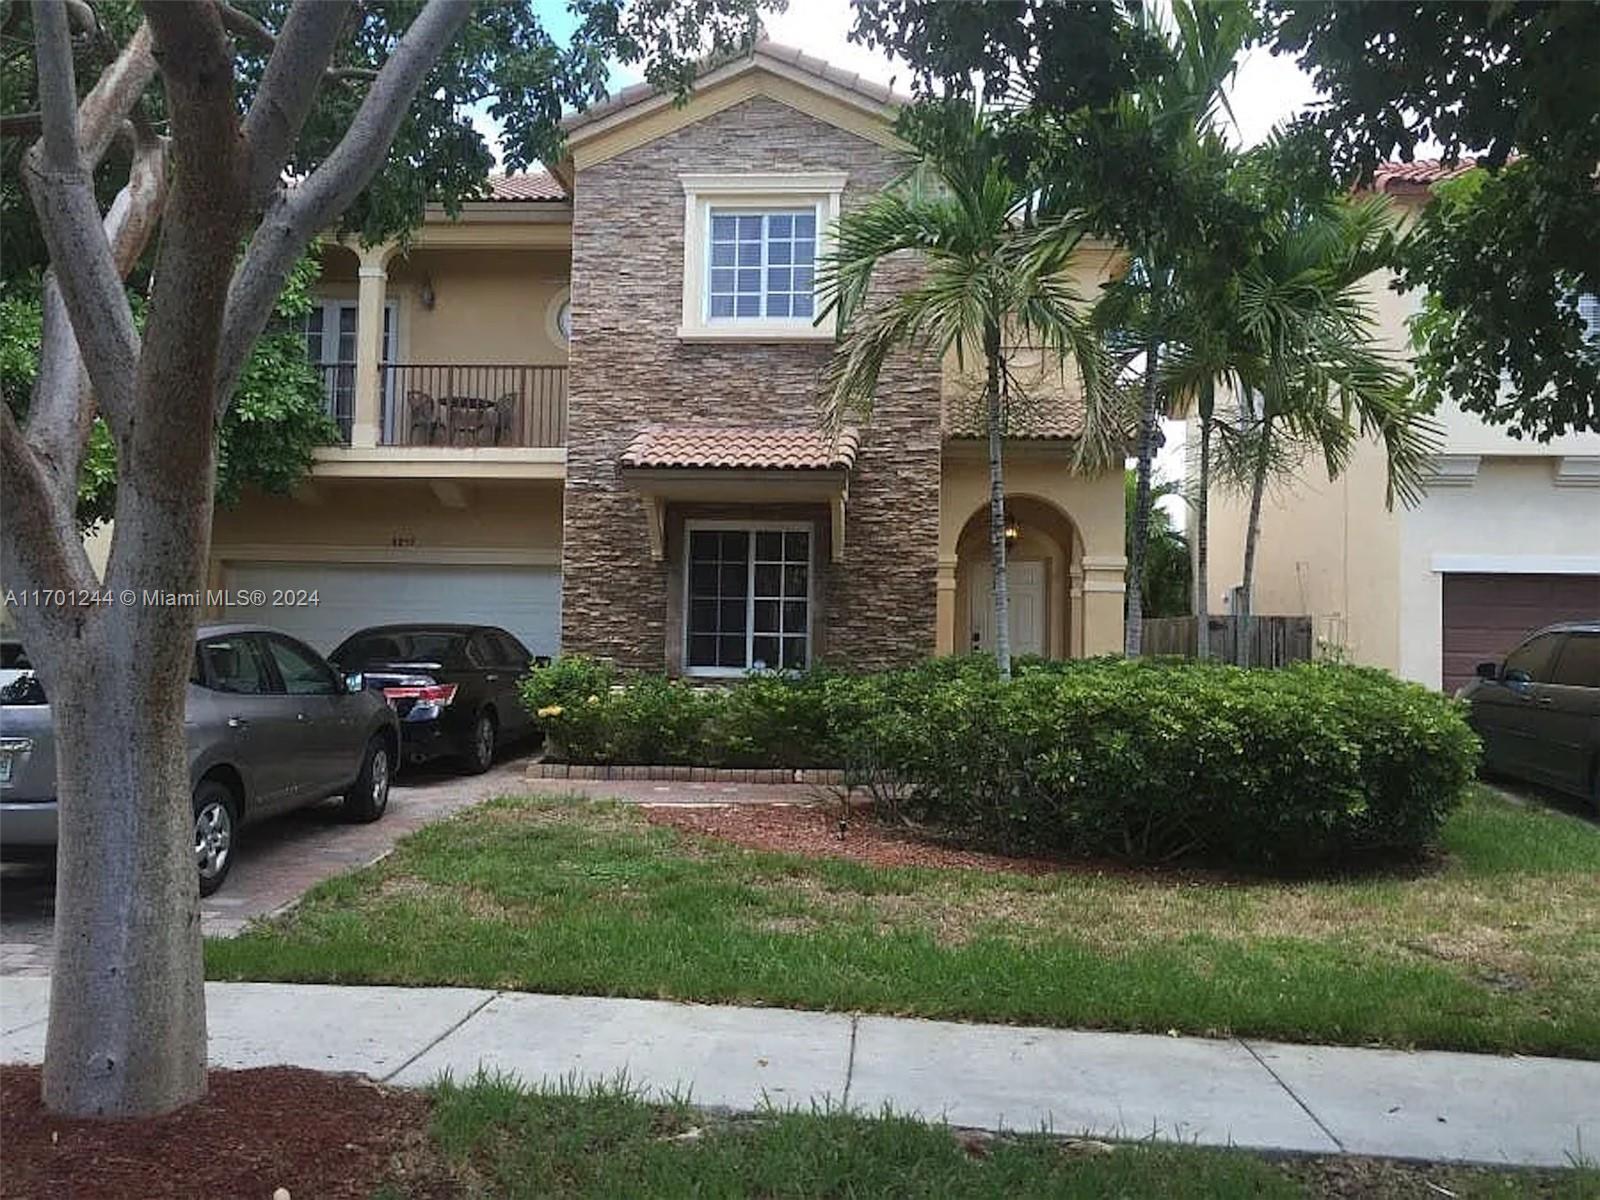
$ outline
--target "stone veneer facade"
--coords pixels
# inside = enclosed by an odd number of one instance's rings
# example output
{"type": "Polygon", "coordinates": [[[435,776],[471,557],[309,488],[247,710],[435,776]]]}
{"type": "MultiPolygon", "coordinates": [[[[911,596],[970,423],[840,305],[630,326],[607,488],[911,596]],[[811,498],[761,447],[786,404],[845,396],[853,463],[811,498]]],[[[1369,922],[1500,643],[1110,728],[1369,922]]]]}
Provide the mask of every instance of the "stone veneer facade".
{"type": "MultiPolygon", "coordinates": [[[[645,505],[619,478],[617,460],[634,435],[649,424],[738,425],[816,422],[818,378],[832,344],[691,343],[680,341],[685,200],[679,174],[687,172],[847,172],[842,206],[846,211],[894,179],[902,168],[892,151],[759,95],[580,172],[575,186],[572,271],[573,330],[563,550],[562,650],[608,657],[623,666],[658,670],[677,663],[680,606],[669,598],[681,579],[683,508],[669,514],[665,563],[651,560],[645,505]]],[[[933,653],[940,498],[940,384],[937,363],[893,362],[885,370],[850,482],[843,562],[829,562],[827,519],[819,509],[813,555],[816,573],[813,658],[873,669],[933,653]]],[[[745,511],[754,519],[779,513],[754,504],[745,511]]]]}

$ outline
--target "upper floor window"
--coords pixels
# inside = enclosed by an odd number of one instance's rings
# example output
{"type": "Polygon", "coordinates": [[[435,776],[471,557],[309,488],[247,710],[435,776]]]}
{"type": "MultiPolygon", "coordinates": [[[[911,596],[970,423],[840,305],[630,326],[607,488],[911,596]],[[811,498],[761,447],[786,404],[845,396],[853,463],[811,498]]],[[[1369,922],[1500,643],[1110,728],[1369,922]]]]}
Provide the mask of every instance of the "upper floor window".
{"type": "Polygon", "coordinates": [[[683,314],[679,336],[691,340],[796,341],[832,340],[832,326],[817,326],[816,269],[819,258],[826,254],[830,227],[837,219],[846,176],[840,172],[798,174],[680,175],[686,198],[684,249],[683,314]]]}
{"type": "Polygon", "coordinates": [[[809,317],[814,316],[814,277],[816,242],[816,209],[753,212],[712,208],[710,224],[710,266],[707,311],[708,321],[809,317]]]}

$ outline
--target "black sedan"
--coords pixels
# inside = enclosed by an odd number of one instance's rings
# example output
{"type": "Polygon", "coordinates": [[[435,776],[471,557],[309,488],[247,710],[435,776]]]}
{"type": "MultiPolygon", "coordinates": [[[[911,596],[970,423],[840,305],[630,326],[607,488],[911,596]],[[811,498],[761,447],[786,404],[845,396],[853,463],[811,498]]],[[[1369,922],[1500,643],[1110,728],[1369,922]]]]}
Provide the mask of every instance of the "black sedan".
{"type": "Polygon", "coordinates": [[[525,646],[507,631],[488,625],[418,623],[377,626],[353,633],[330,654],[331,660],[347,673],[362,673],[369,688],[383,692],[399,717],[405,760],[415,762],[444,757],[455,758],[468,773],[482,773],[491,766],[498,745],[532,732],[534,723],[519,699],[518,684],[534,660],[525,646]]]}
{"type": "Polygon", "coordinates": [[[1532,634],[1501,662],[1484,662],[1477,666],[1477,676],[1457,694],[1471,705],[1469,721],[1484,743],[1484,765],[1488,770],[1542,784],[1587,799],[1600,811],[1600,624],[1600,620],[1555,624],[1532,634]]]}

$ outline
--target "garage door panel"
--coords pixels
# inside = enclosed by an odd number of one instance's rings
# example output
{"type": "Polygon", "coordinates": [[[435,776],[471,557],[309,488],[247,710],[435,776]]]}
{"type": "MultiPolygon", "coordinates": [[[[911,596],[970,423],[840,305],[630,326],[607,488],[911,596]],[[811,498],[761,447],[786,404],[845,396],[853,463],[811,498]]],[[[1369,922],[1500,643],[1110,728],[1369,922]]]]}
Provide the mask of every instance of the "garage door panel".
{"type": "Polygon", "coordinates": [[[433,621],[499,625],[516,635],[536,655],[555,656],[559,642],[560,604],[559,569],[552,566],[340,564],[256,562],[228,564],[224,580],[232,602],[252,592],[265,594],[267,604],[228,604],[226,620],[258,623],[285,630],[326,654],[357,629],[379,624],[433,621]],[[315,592],[317,603],[300,606],[273,606],[272,593],[283,590],[315,592]]]}
{"type": "Polygon", "coordinates": [[[1600,618],[1600,576],[1541,574],[1449,574],[1443,579],[1443,686],[1451,692],[1471,678],[1478,662],[1501,659],[1532,631],[1557,621],[1600,618]]]}

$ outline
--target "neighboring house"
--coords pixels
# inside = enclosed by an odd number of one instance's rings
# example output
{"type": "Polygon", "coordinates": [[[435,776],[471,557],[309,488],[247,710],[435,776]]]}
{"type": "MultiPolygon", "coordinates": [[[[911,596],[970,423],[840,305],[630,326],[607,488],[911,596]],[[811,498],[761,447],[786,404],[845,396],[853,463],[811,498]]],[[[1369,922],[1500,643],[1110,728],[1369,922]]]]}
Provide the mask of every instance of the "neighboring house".
{"type": "MultiPolygon", "coordinates": [[[[1317,634],[1357,662],[1385,667],[1423,684],[1453,690],[1470,677],[1477,662],[1500,657],[1530,630],[1559,619],[1600,616],[1600,433],[1573,434],[1544,443],[1512,437],[1457,408],[1437,413],[1445,436],[1426,497],[1417,508],[1386,510],[1384,457],[1374,442],[1363,442],[1344,475],[1330,483],[1318,461],[1307,460],[1295,481],[1270,487],[1263,510],[1254,609],[1260,613],[1312,615],[1317,634]]],[[[1212,497],[1210,528],[1211,610],[1222,611],[1232,588],[1241,582],[1247,498],[1217,490],[1212,497]]],[[[1437,164],[1415,163],[1381,169],[1374,184],[1406,216],[1421,208],[1430,185],[1449,173],[1437,164]]],[[[1393,292],[1386,276],[1373,278],[1370,292],[1385,342],[1400,355],[1408,352],[1406,320],[1417,308],[1417,297],[1393,292]]]]}
{"type": "MultiPolygon", "coordinates": [[[[832,441],[818,432],[817,380],[835,345],[832,321],[815,326],[814,266],[834,218],[897,178],[906,164],[892,130],[898,99],[886,90],[780,46],[761,42],[751,54],[707,70],[684,105],[641,85],[568,122],[568,158],[551,174],[494,179],[492,199],[467,204],[456,221],[434,212],[407,246],[325,250],[322,301],[307,334],[347,444],[321,452],[310,480],[293,498],[255,495],[215,516],[211,586],[232,590],[222,615],[285,627],[325,650],[356,627],[390,619],[493,621],[517,633],[535,653],[588,652],[631,666],[710,675],[828,660],[868,668],[988,645],[994,635],[987,541],[988,470],[971,385],[933,359],[904,356],[885,369],[871,422],[832,441]]],[[[1069,467],[1082,405],[1059,377],[1013,417],[1007,448],[1014,651],[1059,657],[1115,652],[1122,642],[1123,487],[1120,469],[1086,478],[1069,467]]],[[[1091,295],[1111,256],[1103,249],[1086,256],[1081,291],[1091,295]]],[[[890,280],[917,268],[893,263],[890,280]]]]}

